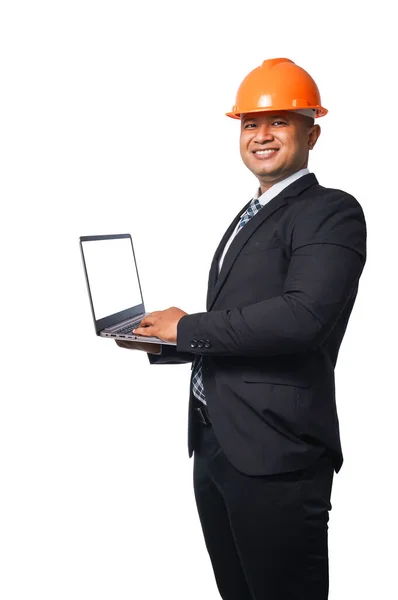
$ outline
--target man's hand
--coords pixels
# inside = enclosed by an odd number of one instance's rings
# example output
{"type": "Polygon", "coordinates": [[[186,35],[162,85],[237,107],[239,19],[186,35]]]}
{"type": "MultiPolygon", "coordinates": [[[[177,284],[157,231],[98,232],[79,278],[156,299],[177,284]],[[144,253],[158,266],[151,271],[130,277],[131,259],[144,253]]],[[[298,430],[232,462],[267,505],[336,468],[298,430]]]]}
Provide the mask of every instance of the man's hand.
{"type": "Polygon", "coordinates": [[[140,342],[125,340],[114,340],[119,347],[129,349],[145,351],[145,352],[153,354],[157,354],[161,353],[161,345],[159,344],[140,342]]]}
{"type": "Polygon", "coordinates": [[[162,340],[174,343],[177,341],[177,327],[178,323],[182,317],[189,314],[176,307],[171,307],[162,311],[156,311],[149,314],[142,320],[138,328],[134,329],[133,333],[149,337],[154,336],[158,337],[162,340]]]}

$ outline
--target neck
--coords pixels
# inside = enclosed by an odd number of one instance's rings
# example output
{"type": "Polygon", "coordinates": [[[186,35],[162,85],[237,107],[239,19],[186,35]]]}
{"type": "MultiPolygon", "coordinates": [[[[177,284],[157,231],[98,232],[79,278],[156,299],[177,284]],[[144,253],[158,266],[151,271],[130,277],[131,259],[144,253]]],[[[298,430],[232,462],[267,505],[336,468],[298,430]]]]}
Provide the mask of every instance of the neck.
{"type": "Polygon", "coordinates": [[[260,191],[262,195],[264,193],[268,190],[274,185],[286,179],[292,175],[305,168],[307,168],[307,164],[306,164],[295,170],[276,177],[270,180],[268,177],[265,181],[262,177],[258,178],[260,191]]]}

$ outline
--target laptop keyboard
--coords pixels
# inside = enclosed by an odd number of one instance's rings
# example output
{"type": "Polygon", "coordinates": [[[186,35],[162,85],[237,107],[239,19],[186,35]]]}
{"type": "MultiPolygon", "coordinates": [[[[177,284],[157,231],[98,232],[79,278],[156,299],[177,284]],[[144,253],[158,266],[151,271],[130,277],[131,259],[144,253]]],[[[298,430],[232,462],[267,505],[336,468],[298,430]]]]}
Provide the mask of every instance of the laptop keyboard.
{"type": "Polygon", "coordinates": [[[130,323],[128,325],[123,327],[114,332],[120,334],[128,333],[132,333],[133,329],[137,327],[140,322],[141,321],[138,321],[130,323]]]}

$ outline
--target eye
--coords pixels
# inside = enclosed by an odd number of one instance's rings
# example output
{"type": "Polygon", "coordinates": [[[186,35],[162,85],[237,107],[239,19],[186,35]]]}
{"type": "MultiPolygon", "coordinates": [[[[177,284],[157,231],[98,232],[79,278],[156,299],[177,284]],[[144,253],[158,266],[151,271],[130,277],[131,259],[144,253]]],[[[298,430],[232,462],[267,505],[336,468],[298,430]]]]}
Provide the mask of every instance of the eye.
{"type": "Polygon", "coordinates": [[[271,124],[274,126],[275,125],[279,126],[277,125],[286,125],[286,122],[282,120],[277,120],[279,121],[275,121],[271,124]]]}
{"type": "Polygon", "coordinates": [[[248,123],[244,125],[244,129],[252,128],[256,126],[255,123],[248,123]]]}

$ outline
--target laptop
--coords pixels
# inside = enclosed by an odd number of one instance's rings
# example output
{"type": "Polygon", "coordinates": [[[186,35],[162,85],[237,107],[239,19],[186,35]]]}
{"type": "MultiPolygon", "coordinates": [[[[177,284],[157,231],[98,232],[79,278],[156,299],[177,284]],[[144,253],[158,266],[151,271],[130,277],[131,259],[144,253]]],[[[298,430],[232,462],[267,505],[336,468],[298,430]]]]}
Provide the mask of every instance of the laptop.
{"type": "Polygon", "coordinates": [[[148,313],[145,309],[131,235],[127,234],[111,235],[83,236],[79,238],[82,258],[96,334],[102,337],[140,342],[170,345],[176,345],[176,342],[166,342],[155,336],[147,337],[131,333],[148,313]]]}

